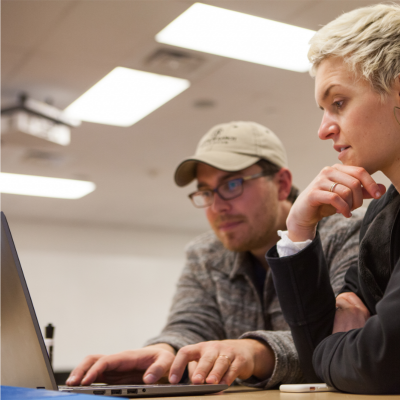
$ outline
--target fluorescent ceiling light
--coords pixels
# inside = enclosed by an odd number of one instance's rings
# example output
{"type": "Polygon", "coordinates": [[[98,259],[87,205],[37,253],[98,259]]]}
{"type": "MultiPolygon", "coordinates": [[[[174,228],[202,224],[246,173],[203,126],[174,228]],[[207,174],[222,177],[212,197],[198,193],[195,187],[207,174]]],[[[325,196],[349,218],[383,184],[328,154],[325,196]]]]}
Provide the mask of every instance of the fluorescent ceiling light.
{"type": "Polygon", "coordinates": [[[299,72],[305,72],[311,68],[307,56],[309,47],[308,43],[315,31],[294,26],[213,6],[200,3],[195,3],[182,14],[156,35],[156,40],[162,43],[208,53],[299,72]]]}
{"type": "Polygon", "coordinates": [[[189,81],[182,79],[146,72],[131,69],[122,67],[117,67],[65,109],[66,115],[84,121],[128,127],[134,124],[182,92],[190,86],[189,81]]]}
{"type": "Polygon", "coordinates": [[[5,193],[22,195],[46,197],[70,199],[78,199],[94,191],[96,186],[93,182],[65,179],[16,174],[6,173],[0,173],[0,192],[5,193]]]}

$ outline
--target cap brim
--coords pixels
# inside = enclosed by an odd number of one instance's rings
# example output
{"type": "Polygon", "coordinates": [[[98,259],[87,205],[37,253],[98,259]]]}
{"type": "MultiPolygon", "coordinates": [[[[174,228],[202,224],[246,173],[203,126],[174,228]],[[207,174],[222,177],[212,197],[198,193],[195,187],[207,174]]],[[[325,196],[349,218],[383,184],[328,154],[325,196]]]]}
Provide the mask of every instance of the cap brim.
{"type": "Polygon", "coordinates": [[[177,185],[181,187],[185,186],[193,181],[196,177],[196,168],[198,161],[209,165],[215,168],[225,171],[238,171],[246,168],[252,165],[261,159],[260,157],[256,157],[243,154],[222,152],[210,152],[200,156],[194,156],[183,161],[176,169],[174,178],[177,185]]]}

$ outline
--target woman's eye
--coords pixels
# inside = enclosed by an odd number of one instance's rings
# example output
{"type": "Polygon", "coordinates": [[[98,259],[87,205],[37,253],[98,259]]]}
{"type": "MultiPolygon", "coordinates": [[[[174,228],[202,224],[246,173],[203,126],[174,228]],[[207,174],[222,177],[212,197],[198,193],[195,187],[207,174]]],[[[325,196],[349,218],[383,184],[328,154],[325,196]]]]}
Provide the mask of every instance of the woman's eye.
{"type": "Polygon", "coordinates": [[[336,101],[332,104],[338,109],[342,108],[343,104],[344,101],[342,100],[340,101],[336,101]]]}

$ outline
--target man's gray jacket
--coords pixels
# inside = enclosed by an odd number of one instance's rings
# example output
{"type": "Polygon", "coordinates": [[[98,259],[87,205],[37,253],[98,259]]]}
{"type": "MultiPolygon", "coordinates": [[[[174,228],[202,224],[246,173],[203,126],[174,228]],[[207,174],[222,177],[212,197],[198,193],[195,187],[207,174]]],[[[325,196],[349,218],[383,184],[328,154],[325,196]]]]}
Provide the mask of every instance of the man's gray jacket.
{"type": "MultiPolygon", "coordinates": [[[[297,383],[303,380],[297,354],[288,325],[284,319],[274,287],[270,271],[267,272],[262,299],[254,284],[254,261],[249,253],[240,253],[227,250],[211,231],[194,239],[187,247],[187,259],[185,267],[179,280],[166,326],[160,335],[145,344],[168,343],[177,350],[184,346],[204,341],[251,338],[268,343],[275,354],[275,366],[272,376],[262,382],[254,377],[239,383],[251,386],[265,388],[270,388],[282,383],[297,383]]],[[[359,231],[365,210],[353,211],[353,218],[347,219],[339,214],[323,219],[318,227],[333,289],[336,294],[343,285],[345,273],[350,266],[357,264],[359,247],[359,231]]]]}

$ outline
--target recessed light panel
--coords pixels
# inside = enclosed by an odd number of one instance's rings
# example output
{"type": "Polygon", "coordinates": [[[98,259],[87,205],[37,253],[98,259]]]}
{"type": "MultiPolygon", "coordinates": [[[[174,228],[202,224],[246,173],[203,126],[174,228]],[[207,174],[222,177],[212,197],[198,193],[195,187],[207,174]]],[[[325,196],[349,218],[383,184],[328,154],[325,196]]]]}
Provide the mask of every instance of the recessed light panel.
{"type": "Polygon", "coordinates": [[[140,120],[182,92],[190,86],[189,81],[182,79],[121,67],[117,67],[69,106],[65,109],[66,114],[71,117],[90,122],[127,127],[132,125],[140,120]]]}
{"type": "Polygon", "coordinates": [[[246,61],[299,72],[306,72],[311,67],[307,57],[309,47],[308,43],[315,31],[221,8],[200,3],[195,3],[155,36],[158,42],[180,47],[246,61]]]}
{"type": "Polygon", "coordinates": [[[6,173],[0,173],[0,192],[12,194],[34,196],[70,199],[78,199],[94,191],[96,186],[93,182],[76,180],[64,179],[25,175],[6,173]]]}

